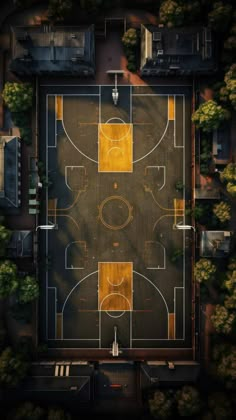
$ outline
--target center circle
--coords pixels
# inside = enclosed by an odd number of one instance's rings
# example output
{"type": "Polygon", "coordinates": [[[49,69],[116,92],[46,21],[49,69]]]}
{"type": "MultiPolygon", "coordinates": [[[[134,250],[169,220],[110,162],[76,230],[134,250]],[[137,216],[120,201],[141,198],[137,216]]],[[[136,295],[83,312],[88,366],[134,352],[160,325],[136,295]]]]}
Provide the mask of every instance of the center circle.
{"type": "Polygon", "coordinates": [[[129,202],[124,198],[120,196],[110,196],[104,200],[101,204],[99,208],[99,217],[101,221],[106,227],[110,229],[115,230],[123,229],[132,219],[132,208],[129,202]]]}

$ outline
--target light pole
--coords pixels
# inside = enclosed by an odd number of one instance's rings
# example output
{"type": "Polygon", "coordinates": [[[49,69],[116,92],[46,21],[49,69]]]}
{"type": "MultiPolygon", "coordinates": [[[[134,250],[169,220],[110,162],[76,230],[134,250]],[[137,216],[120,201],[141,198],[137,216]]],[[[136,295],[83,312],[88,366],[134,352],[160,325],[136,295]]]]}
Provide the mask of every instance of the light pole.
{"type": "Polygon", "coordinates": [[[191,225],[183,225],[182,222],[180,222],[174,225],[175,229],[180,230],[189,230],[193,229],[194,233],[196,231],[195,227],[191,225]]]}
{"type": "Polygon", "coordinates": [[[52,224],[48,225],[38,225],[36,228],[36,232],[38,229],[43,230],[51,230],[55,229],[57,225],[55,224],[52,224]]]}

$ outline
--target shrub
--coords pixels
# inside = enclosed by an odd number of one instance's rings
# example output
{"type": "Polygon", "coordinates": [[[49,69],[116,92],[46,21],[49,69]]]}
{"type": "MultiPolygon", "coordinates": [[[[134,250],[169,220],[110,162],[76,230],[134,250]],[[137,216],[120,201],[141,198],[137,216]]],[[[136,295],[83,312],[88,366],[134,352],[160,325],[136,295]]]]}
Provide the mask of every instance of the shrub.
{"type": "Polygon", "coordinates": [[[229,312],[229,310],[223,306],[221,305],[216,305],[215,311],[213,315],[211,316],[211,320],[215,329],[217,333],[222,333],[226,335],[228,335],[232,332],[233,326],[235,323],[236,315],[233,313],[229,312]]]}
{"type": "Polygon", "coordinates": [[[2,96],[6,104],[11,112],[21,112],[29,110],[32,106],[33,96],[33,88],[31,84],[27,83],[20,83],[6,82],[4,89],[2,93],[2,96]]]}
{"type": "Polygon", "coordinates": [[[231,206],[225,202],[224,203],[223,201],[218,204],[215,204],[213,208],[213,212],[218,219],[223,223],[230,220],[231,218],[231,213],[230,215],[231,210],[231,206]]]}
{"type": "Polygon", "coordinates": [[[216,271],[216,267],[215,266],[210,260],[206,259],[202,258],[204,259],[200,259],[195,265],[194,272],[196,280],[200,283],[202,282],[206,282],[212,279],[212,277],[216,271]]]}
{"type": "Polygon", "coordinates": [[[229,118],[230,116],[229,112],[220,105],[218,105],[215,101],[211,100],[209,100],[200,105],[200,107],[193,113],[192,118],[192,122],[197,126],[195,127],[200,128],[205,132],[210,132],[214,130],[215,129],[219,128],[222,122],[229,118]]]}

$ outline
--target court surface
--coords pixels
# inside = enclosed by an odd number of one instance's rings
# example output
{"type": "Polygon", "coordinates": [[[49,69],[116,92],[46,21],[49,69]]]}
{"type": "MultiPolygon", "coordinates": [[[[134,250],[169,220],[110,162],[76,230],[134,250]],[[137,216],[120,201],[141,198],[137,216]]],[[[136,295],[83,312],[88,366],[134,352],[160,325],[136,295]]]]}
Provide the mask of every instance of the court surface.
{"type": "Polygon", "coordinates": [[[56,224],[56,229],[39,232],[41,297],[40,306],[40,335],[52,348],[105,349],[110,350],[114,337],[114,326],[117,326],[117,337],[121,349],[132,349],[143,350],[163,348],[190,348],[192,344],[191,296],[191,232],[176,229],[177,222],[190,223],[185,214],[185,209],[190,199],[191,177],[191,86],[119,86],[119,105],[113,106],[111,94],[113,86],[53,86],[41,85],[40,90],[40,156],[48,183],[43,193],[42,207],[39,224],[56,224]],[[176,182],[181,182],[185,187],[181,190],[176,190],[176,182]],[[175,258],[177,250],[179,257],[175,258]]]}

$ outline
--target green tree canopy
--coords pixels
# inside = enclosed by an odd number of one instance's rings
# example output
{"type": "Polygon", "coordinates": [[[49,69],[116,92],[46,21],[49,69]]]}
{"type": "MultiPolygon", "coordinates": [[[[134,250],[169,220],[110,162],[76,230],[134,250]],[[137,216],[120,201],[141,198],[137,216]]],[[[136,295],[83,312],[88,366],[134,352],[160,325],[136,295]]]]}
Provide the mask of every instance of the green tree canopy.
{"type": "Polygon", "coordinates": [[[229,270],[226,274],[226,279],[224,280],[223,287],[227,290],[229,294],[232,294],[236,288],[236,270],[234,260],[232,261],[231,259],[229,266],[228,265],[229,270]],[[233,268],[232,270],[230,269],[233,268]]]}
{"type": "Polygon", "coordinates": [[[122,38],[122,42],[125,47],[129,49],[131,49],[135,48],[138,42],[138,38],[136,29],[132,28],[129,28],[125,33],[122,38]]]}
{"type": "Polygon", "coordinates": [[[200,395],[197,389],[191,386],[185,385],[181,390],[177,391],[176,395],[177,405],[179,415],[185,417],[189,417],[197,415],[201,410],[201,404],[200,395]]]}
{"type": "Polygon", "coordinates": [[[200,128],[205,132],[210,132],[214,130],[215,129],[219,128],[222,122],[229,118],[230,116],[229,112],[220,105],[218,105],[215,101],[211,100],[209,100],[200,105],[200,107],[193,113],[192,118],[192,122],[197,126],[195,127],[200,128]]]}
{"type": "Polygon", "coordinates": [[[213,350],[213,363],[214,361],[213,370],[213,374],[221,380],[225,385],[229,389],[236,389],[236,346],[228,344],[222,344],[220,345],[216,345],[213,350]]]}
{"type": "Polygon", "coordinates": [[[43,409],[41,407],[37,406],[30,402],[26,402],[18,406],[16,410],[14,410],[14,413],[11,413],[9,420],[44,420],[45,418],[45,413],[43,409]]]}
{"type": "Polygon", "coordinates": [[[210,260],[202,258],[195,264],[194,272],[196,280],[200,283],[205,282],[207,282],[212,279],[213,276],[216,271],[216,267],[210,260]]]}
{"type": "Polygon", "coordinates": [[[225,32],[229,27],[232,17],[232,6],[229,4],[225,4],[225,2],[221,1],[216,1],[218,2],[213,2],[212,6],[213,6],[212,10],[209,12],[208,17],[209,25],[217,32],[225,32]]]}
{"type": "Polygon", "coordinates": [[[211,318],[212,323],[217,333],[221,333],[227,335],[231,334],[234,326],[235,325],[236,315],[235,313],[231,312],[224,306],[220,305],[216,305],[215,311],[211,318]]]}
{"type": "MultiPolygon", "coordinates": [[[[229,101],[234,109],[236,109],[236,63],[232,64],[228,71],[226,73],[224,79],[225,85],[221,87],[220,92],[220,100],[225,102],[229,101]]],[[[234,49],[234,42],[231,38],[231,40],[226,40],[227,44],[225,48],[229,47],[233,47],[234,49]]]]}
{"type": "Polygon", "coordinates": [[[225,202],[221,201],[221,202],[213,206],[213,212],[220,221],[221,222],[223,223],[230,220],[231,218],[231,206],[225,202]]]}
{"type": "Polygon", "coordinates": [[[11,112],[20,112],[29,110],[32,106],[33,94],[33,88],[31,84],[27,83],[20,83],[6,82],[2,94],[2,96],[7,106],[11,112]]]}
{"type": "Polygon", "coordinates": [[[0,381],[3,385],[13,387],[17,386],[22,379],[26,376],[28,368],[28,362],[25,361],[20,354],[15,354],[12,349],[9,347],[4,350],[0,356],[0,381]]]}
{"type": "Polygon", "coordinates": [[[160,21],[164,24],[170,28],[172,27],[179,26],[183,25],[184,21],[185,11],[184,5],[179,1],[169,0],[165,0],[161,5],[159,12],[160,21]]]}
{"type": "Polygon", "coordinates": [[[226,187],[227,191],[232,197],[236,197],[236,183],[229,182],[226,187]]]}
{"type": "Polygon", "coordinates": [[[165,391],[165,393],[158,390],[154,392],[153,398],[149,400],[149,405],[150,411],[153,417],[157,419],[166,419],[170,418],[173,413],[173,400],[165,391]]]}
{"type": "Polygon", "coordinates": [[[5,298],[9,296],[13,293],[14,293],[18,286],[17,272],[17,268],[15,264],[9,261],[5,261],[0,264],[0,298],[5,298]]]}
{"type": "Polygon", "coordinates": [[[220,177],[222,181],[235,182],[236,184],[236,164],[234,163],[229,163],[224,169],[224,170],[221,172],[220,177]]]}
{"type": "Polygon", "coordinates": [[[30,276],[26,276],[26,277],[21,279],[19,282],[18,295],[19,303],[27,303],[32,301],[36,299],[39,295],[39,287],[37,282],[35,278],[30,276]]]}
{"type": "Polygon", "coordinates": [[[71,418],[70,414],[64,411],[63,409],[56,408],[54,409],[49,409],[48,414],[48,420],[70,420],[71,418]]]}
{"type": "Polygon", "coordinates": [[[11,237],[12,232],[5,227],[6,226],[0,225],[0,256],[6,255],[5,254],[5,250],[6,246],[8,243],[11,237]]]}
{"type": "Polygon", "coordinates": [[[49,0],[48,13],[49,17],[53,20],[57,21],[62,20],[67,16],[69,15],[72,9],[73,4],[72,0],[49,0]]]}

